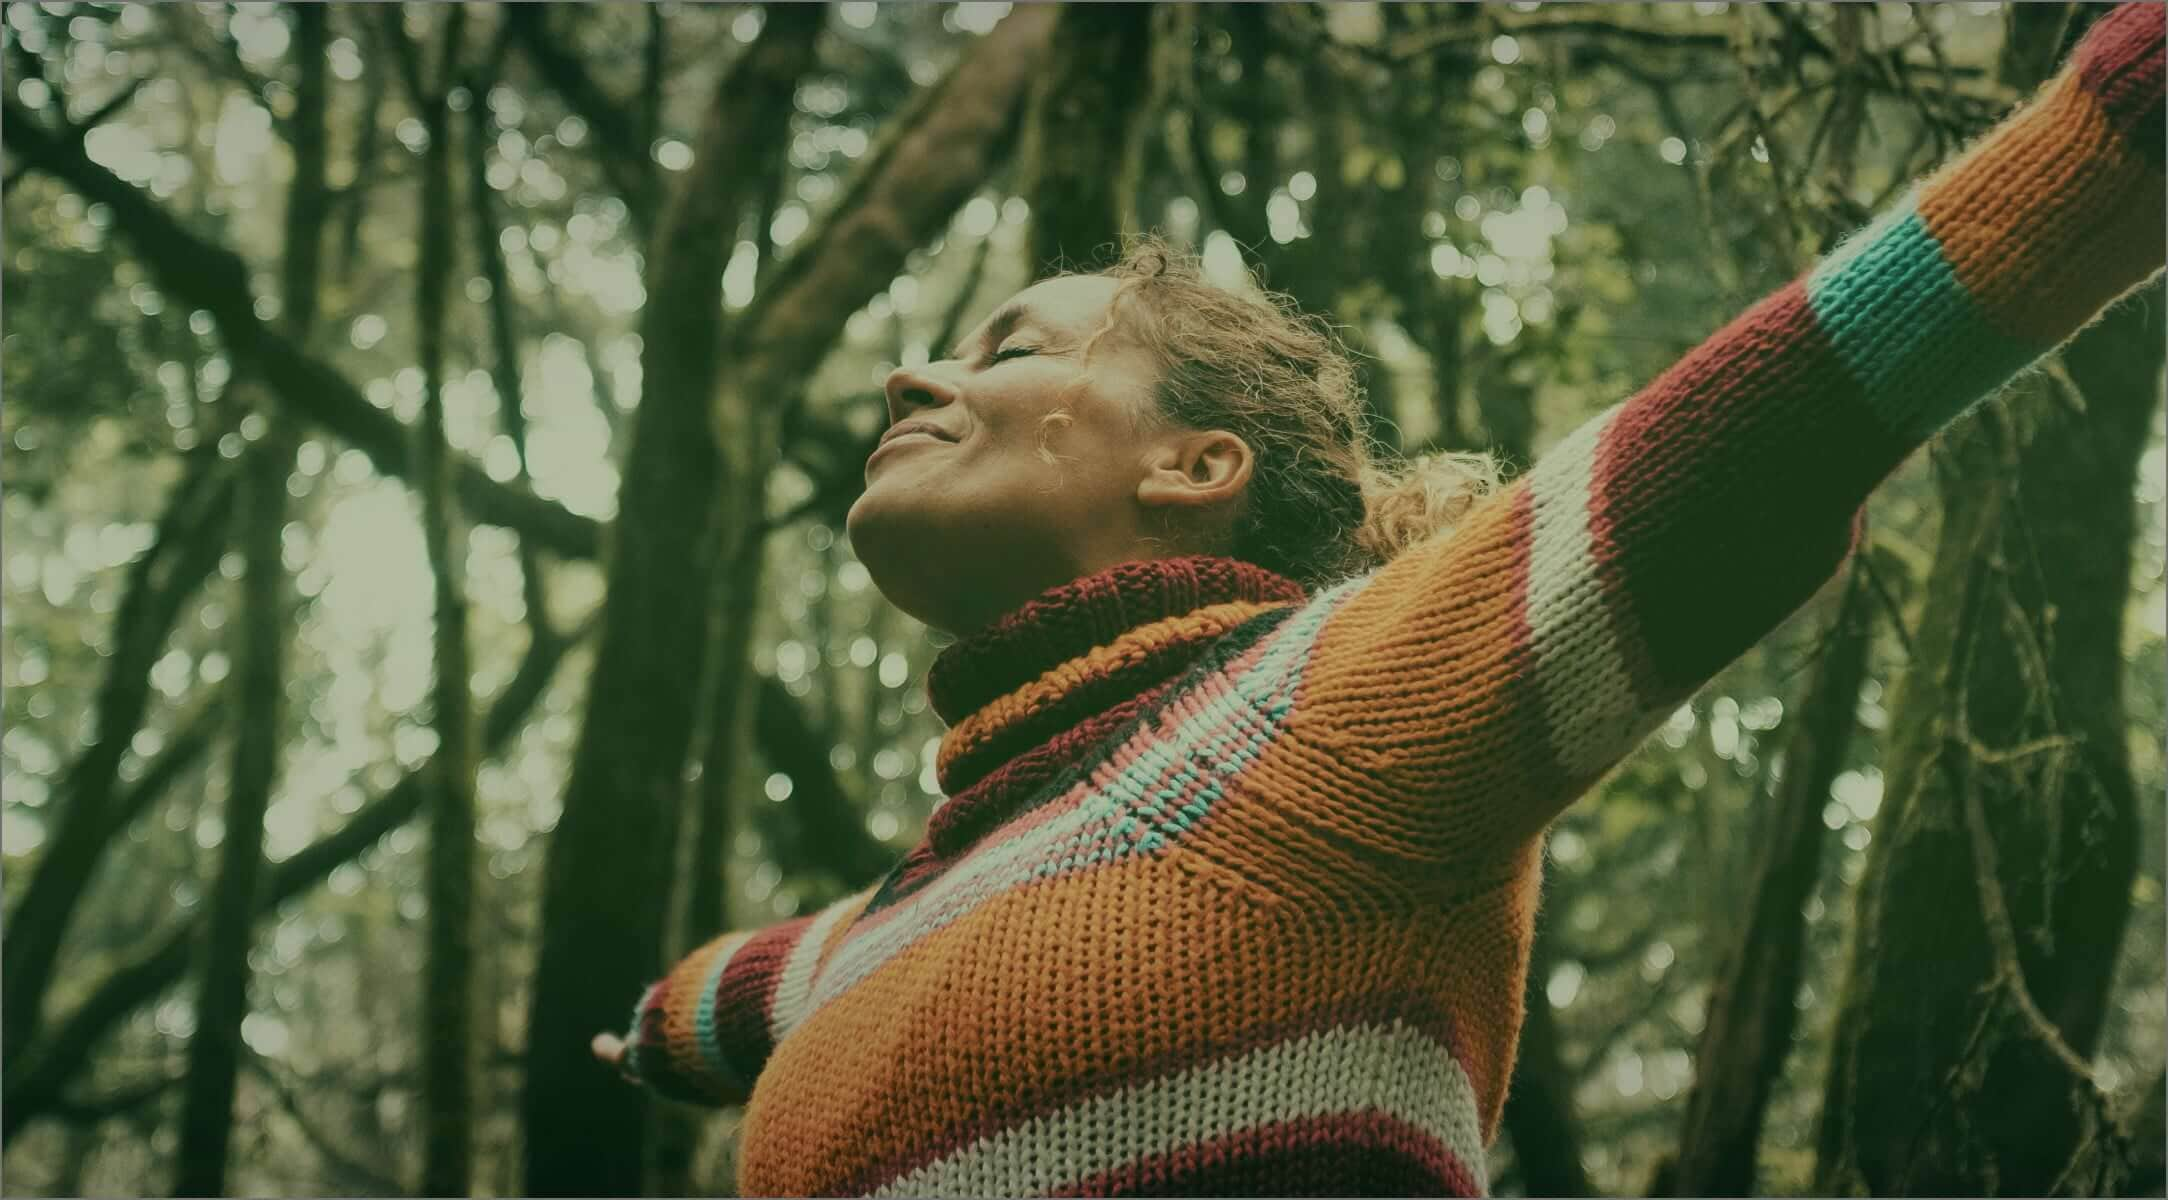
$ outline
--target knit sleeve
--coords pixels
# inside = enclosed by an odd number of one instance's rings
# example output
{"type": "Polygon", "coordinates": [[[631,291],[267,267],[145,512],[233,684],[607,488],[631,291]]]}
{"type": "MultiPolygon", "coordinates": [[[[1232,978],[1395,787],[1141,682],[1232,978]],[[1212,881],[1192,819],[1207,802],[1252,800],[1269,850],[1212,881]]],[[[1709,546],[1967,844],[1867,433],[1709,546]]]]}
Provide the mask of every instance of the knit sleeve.
{"type": "Polygon", "coordinates": [[[2098,20],[2063,69],[2022,108],[1799,279],[1748,310],[1641,391],[1568,435],[1522,480],[1487,499],[1448,537],[1405,553],[1339,602],[1308,658],[1296,721],[1319,762],[1350,773],[1374,799],[1341,834],[1387,856],[1435,863],[1522,846],[1701,685],[1804,603],[1848,555],[1867,494],[1922,442],[2164,265],[2163,7],[2132,3],[2098,20]]]}
{"type": "Polygon", "coordinates": [[[726,934],[695,950],[643,993],[635,1008],[623,1066],[628,1075],[668,1099],[714,1106],[744,1103],[775,1045],[803,1014],[815,972],[837,936],[864,907],[873,893],[869,890],[839,900],[819,912],[761,929],[726,934]]]}

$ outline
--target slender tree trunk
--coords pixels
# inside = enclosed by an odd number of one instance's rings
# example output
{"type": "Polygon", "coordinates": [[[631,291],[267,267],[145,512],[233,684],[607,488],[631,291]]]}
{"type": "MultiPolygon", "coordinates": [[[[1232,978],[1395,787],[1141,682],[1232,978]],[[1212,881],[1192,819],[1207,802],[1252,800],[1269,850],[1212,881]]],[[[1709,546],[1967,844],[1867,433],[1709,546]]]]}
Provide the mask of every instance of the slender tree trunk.
{"type": "Polygon", "coordinates": [[[1492,354],[1487,356],[1480,371],[1476,391],[1478,412],[1486,434],[1486,446],[1514,475],[1524,471],[1532,464],[1535,425],[1533,407],[1534,391],[1529,385],[1514,380],[1507,374],[1508,360],[1492,354]]]}
{"type": "MultiPolygon", "coordinates": [[[[817,727],[779,681],[770,676],[757,680],[754,716],[756,737],[767,766],[795,781],[787,818],[773,823],[780,835],[770,838],[770,850],[785,871],[816,870],[833,876],[847,889],[871,884],[894,865],[896,855],[866,831],[862,814],[827,759],[836,738],[834,729],[817,727]]],[[[868,702],[878,705],[877,695],[868,702]]]]}
{"type": "Polygon", "coordinates": [[[1054,34],[1061,51],[1034,90],[1020,154],[1024,182],[1020,190],[1032,211],[1027,270],[1032,279],[1070,265],[1084,265],[1138,226],[1133,206],[1142,158],[1142,134],[1154,104],[1153,88],[1138,82],[1152,79],[1154,5],[1137,3],[1065,4],[1054,34]]]}
{"type": "Polygon", "coordinates": [[[464,571],[465,539],[453,491],[453,461],[446,433],[443,395],[446,289],[453,264],[452,116],[447,97],[462,45],[465,10],[454,6],[443,17],[443,38],[434,92],[414,97],[429,135],[422,162],[415,308],[423,400],[416,457],[425,547],[433,578],[433,652],[432,720],[438,743],[428,778],[429,845],[425,884],[428,903],[427,949],[421,995],[423,1160],[420,1190],[431,1196],[463,1196],[471,1189],[473,1152],[475,844],[473,724],[464,571]]]}
{"type": "Polygon", "coordinates": [[[1788,1055],[1799,1014],[1794,1000],[1802,977],[1805,936],[1803,908],[1817,880],[1826,827],[1821,815],[1849,744],[1872,637],[1872,610],[1863,569],[1855,562],[1840,587],[1834,621],[1783,751],[1786,770],[1780,789],[1770,801],[1773,819],[1755,847],[1750,909],[1720,967],[1706,1007],[1708,1015],[1694,1057],[1696,1072],[1678,1148],[1661,1194],[1682,1196],[1755,1194],[1757,1146],[1769,1097],[1788,1055]]]}
{"type": "Polygon", "coordinates": [[[2089,1076],[2135,873],[2136,810],[2124,744],[2120,634],[2129,592],[2136,467],[2160,393],[2162,338],[2158,290],[2109,314],[2062,354],[2076,391],[2036,375],[2012,402],[1990,407],[1944,440],[1939,473],[1946,508],[1912,663],[1894,699],[1887,791],[1866,876],[1818,1137],[1820,1188],[1886,1194],[2018,1194],[2112,1190],[2116,1181],[2065,1176],[2075,1151],[2107,1125],[2103,1099],[2089,1076]]]}
{"type": "Polygon", "coordinates": [[[150,666],[158,659],[182,610],[224,554],[231,529],[237,473],[208,446],[194,455],[159,521],[155,542],[130,568],[114,625],[116,647],[95,700],[96,737],[62,778],[55,804],[57,825],[5,924],[4,994],[0,998],[0,1060],[12,1077],[37,1034],[54,968],[70,922],[110,844],[126,823],[115,819],[113,795],[123,754],[141,725],[148,704],[150,666]]]}
{"type": "MultiPolygon", "coordinates": [[[[711,609],[719,541],[710,518],[728,482],[710,420],[720,361],[721,276],[754,169],[786,146],[795,84],[809,67],[825,11],[819,6],[775,6],[756,42],[719,85],[688,170],[652,238],[642,330],[643,397],[634,419],[608,574],[603,634],[560,820],[549,843],[522,1104],[526,1189],[530,1194],[627,1195],[639,1191],[646,1152],[645,1103],[589,1056],[592,1034],[622,1027],[640,986],[659,966],[692,727],[710,650],[711,609]]],[[[758,523],[758,507],[730,512],[736,522],[758,523]]]]}
{"type": "MultiPolygon", "coordinates": [[[[495,141],[496,121],[485,98],[496,79],[509,38],[509,29],[497,39],[488,64],[470,80],[466,144],[468,203],[472,241],[479,270],[489,289],[487,312],[491,351],[489,374],[498,400],[499,420],[514,449],[517,462],[516,479],[524,486],[532,487],[523,399],[520,342],[514,326],[512,289],[499,236],[494,191],[488,179],[488,148],[495,141]]],[[[545,587],[538,551],[528,538],[520,537],[518,549],[522,571],[523,601],[529,622],[538,628],[548,620],[545,587]]],[[[598,391],[606,386],[602,364],[589,352],[589,367],[596,375],[598,391]]],[[[614,418],[607,400],[603,410],[614,418]]]]}
{"type": "MultiPolygon", "coordinates": [[[[87,997],[64,1017],[55,1021],[53,1032],[37,1044],[27,1063],[11,1076],[0,1099],[0,1144],[9,1143],[34,1120],[55,1113],[64,1086],[80,1075],[93,1054],[123,1021],[161,996],[189,970],[192,948],[210,922],[200,915],[89,987],[87,997]]],[[[342,827],[271,867],[253,914],[259,921],[282,904],[307,894],[340,866],[354,860],[423,810],[429,764],[425,762],[383,793],[367,801],[342,827]]],[[[483,724],[482,739],[487,755],[500,755],[525,724],[566,653],[580,638],[576,636],[540,638],[531,643],[513,678],[496,697],[483,724]]]]}
{"type": "Polygon", "coordinates": [[[295,449],[290,420],[266,408],[270,429],[249,450],[242,506],[244,571],[240,620],[234,623],[239,719],[211,916],[201,954],[202,966],[194,1008],[196,1028],[189,1040],[174,1189],[177,1196],[225,1195],[242,1022],[248,1010],[249,955],[259,879],[263,870],[262,837],[264,817],[274,782],[282,733],[282,653],[287,620],[280,532],[285,520],[286,482],[295,449]]]}
{"type": "MultiPolygon", "coordinates": [[[[274,787],[283,735],[283,654],[289,619],[282,536],[287,510],[287,483],[298,442],[297,421],[259,393],[266,432],[244,452],[239,541],[243,560],[241,619],[235,623],[238,720],[217,880],[212,894],[195,1009],[196,1028],[188,1044],[175,1174],[175,1194],[214,1196],[227,1192],[234,1102],[251,973],[248,958],[264,865],[262,846],[264,818],[274,787]]],[[[316,314],[322,231],[329,205],[324,178],[327,16],[322,8],[300,4],[291,8],[299,76],[291,132],[295,169],[288,195],[282,268],[285,333],[297,344],[305,344],[316,314]]]]}
{"type": "Polygon", "coordinates": [[[1545,988],[1555,960],[1555,940],[1549,933],[1556,915],[1555,907],[1547,916],[1540,912],[1524,997],[1525,1015],[1511,1084],[1502,1116],[1506,1134],[1511,1138],[1526,1194],[1537,1197],[1576,1197],[1596,1194],[1582,1163],[1582,1141],[1572,1107],[1573,1082],[1563,1061],[1556,1021],[1545,988]]]}
{"type": "MultiPolygon", "coordinates": [[[[698,750],[701,770],[687,788],[688,833],[677,866],[679,905],[674,924],[673,954],[682,954],[722,933],[725,919],[729,832],[732,826],[735,770],[747,745],[748,686],[754,680],[749,663],[765,539],[756,537],[739,544],[740,561],[726,565],[716,581],[714,645],[701,710],[704,735],[698,750]]],[[[708,1113],[686,1106],[672,1106],[659,1112],[648,1167],[648,1193],[658,1195],[690,1195],[696,1189],[692,1171],[708,1113]]]]}

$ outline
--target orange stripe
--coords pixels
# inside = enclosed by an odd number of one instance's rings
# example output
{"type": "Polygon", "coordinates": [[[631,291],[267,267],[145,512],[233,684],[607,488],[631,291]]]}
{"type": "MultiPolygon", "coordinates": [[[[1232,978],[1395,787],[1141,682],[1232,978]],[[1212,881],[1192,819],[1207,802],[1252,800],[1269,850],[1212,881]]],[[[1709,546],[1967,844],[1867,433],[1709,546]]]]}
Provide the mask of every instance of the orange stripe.
{"type": "Polygon", "coordinates": [[[2168,255],[2168,195],[2163,172],[2131,154],[2075,71],[2066,71],[2048,86],[2030,110],[2005,123],[1980,146],[1931,177],[1921,188],[1917,208],[1957,277],[1995,329],[2042,347],[2060,342],[2115,297],[2154,273],[2168,255]]]}
{"type": "Polygon", "coordinates": [[[1450,538],[1409,551],[1387,567],[1327,623],[1313,654],[1285,740],[1307,743],[1363,772],[1382,792],[1368,804],[1330,804],[1344,825],[1339,835],[1405,861],[1443,867],[1427,876],[1443,885],[1466,876],[1452,866],[1489,867],[1541,826],[1557,805],[1536,803],[1567,788],[1531,683],[1535,664],[1527,613],[1531,515],[1526,479],[1485,501],[1450,538]]]}

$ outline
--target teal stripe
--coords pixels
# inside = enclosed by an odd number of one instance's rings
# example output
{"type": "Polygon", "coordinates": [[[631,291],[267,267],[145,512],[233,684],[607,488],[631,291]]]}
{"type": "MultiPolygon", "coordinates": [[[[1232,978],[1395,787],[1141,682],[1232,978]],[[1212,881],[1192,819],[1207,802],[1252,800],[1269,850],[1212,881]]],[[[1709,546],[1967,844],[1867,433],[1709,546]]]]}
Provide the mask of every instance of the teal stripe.
{"type": "Polygon", "coordinates": [[[2049,348],[2026,345],[1994,329],[1956,276],[1910,197],[1848,241],[1812,272],[1807,281],[1808,303],[1851,376],[1863,389],[1868,406],[1896,433],[1923,440],[2049,348]]]}
{"type": "Polygon", "coordinates": [[[695,1022],[696,1044],[703,1060],[714,1074],[725,1081],[735,1081],[735,1077],[724,1057],[719,1041],[716,1018],[717,987],[726,968],[745,943],[742,939],[737,945],[717,954],[716,961],[707,971],[695,1004],[695,1022]]]}

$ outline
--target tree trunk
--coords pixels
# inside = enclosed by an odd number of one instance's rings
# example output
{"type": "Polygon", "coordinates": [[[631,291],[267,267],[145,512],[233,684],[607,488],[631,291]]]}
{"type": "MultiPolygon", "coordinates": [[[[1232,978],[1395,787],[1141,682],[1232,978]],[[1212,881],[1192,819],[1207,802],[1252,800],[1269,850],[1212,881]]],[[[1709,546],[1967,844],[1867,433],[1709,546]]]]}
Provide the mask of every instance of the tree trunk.
{"type": "Polygon", "coordinates": [[[1858,924],[1818,1137],[1819,1188],[1836,1192],[2040,1195],[2116,1185],[2063,1177],[2076,1149],[2106,1123],[2102,1099],[2089,1076],[2135,872],[2136,812],[2124,742],[2120,632],[2129,593],[2135,473],[2160,388],[2162,341],[2157,290],[2109,315],[2069,345],[2062,358],[2077,389],[2035,375],[2012,403],[1991,406],[1944,441],[1939,479],[1946,509],[1912,661],[1893,705],[1887,795],[1860,895],[1858,924]]]}
{"type": "Polygon", "coordinates": [[[1564,905],[1555,903],[1539,914],[1524,997],[1525,1015],[1502,1121],[1519,1165],[1525,1194],[1534,1197],[1574,1197],[1596,1195],[1582,1162],[1582,1141],[1572,1107],[1573,1082],[1564,1064],[1555,1017],[1547,995],[1547,983],[1555,958],[1555,940],[1549,934],[1564,905]]]}
{"type": "MultiPolygon", "coordinates": [[[[490,375],[498,403],[499,420],[514,449],[517,465],[516,480],[525,487],[533,487],[523,401],[520,342],[513,321],[514,297],[499,236],[497,212],[488,172],[488,151],[498,131],[498,122],[486,101],[469,104],[466,128],[467,203],[476,262],[489,291],[487,310],[491,352],[490,375]]],[[[521,536],[518,547],[527,620],[538,627],[549,620],[539,552],[531,539],[521,536]]],[[[467,85],[471,97],[486,97],[498,76],[508,37],[500,34],[485,66],[476,72],[467,85]]],[[[605,386],[604,369],[588,344],[582,343],[599,390],[605,386]]],[[[601,406],[610,419],[615,417],[614,408],[605,398],[601,406]]]]}
{"type": "Polygon", "coordinates": [[[1030,206],[1027,276],[1034,279],[1067,266],[1087,267],[1104,248],[1118,245],[1123,234],[1138,227],[1133,207],[1142,157],[1142,135],[1154,104],[1152,64],[1154,5],[1135,3],[1071,4],[1064,5],[1054,36],[1061,51],[1034,90],[1020,152],[1023,182],[1020,192],[1030,206]]]}
{"type": "MultiPolygon", "coordinates": [[[[721,277],[744,204],[749,165],[781,153],[790,133],[791,101],[826,13],[818,6],[773,6],[761,35],[719,84],[688,170],[653,237],[642,331],[643,397],[636,410],[607,577],[603,632],[560,819],[548,847],[522,1106],[526,1189],[530,1194],[629,1195],[641,1189],[646,1107],[587,1052],[593,1033],[622,1027],[640,985],[659,965],[688,750],[710,643],[711,597],[720,541],[710,519],[727,479],[710,422],[719,364],[721,277]]],[[[758,522],[756,509],[731,513],[740,522],[758,522]]]]}
{"type": "Polygon", "coordinates": [[[447,97],[461,48],[466,10],[454,6],[443,14],[443,36],[434,91],[413,96],[429,135],[421,170],[415,310],[418,358],[423,394],[416,458],[425,548],[433,580],[433,639],[432,724],[438,740],[428,776],[429,847],[426,864],[427,946],[419,1009],[422,1021],[422,1194],[463,1197],[471,1190],[473,1150],[474,1006],[475,771],[465,588],[465,540],[454,496],[454,461],[446,432],[443,393],[446,286],[453,266],[452,116],[447,97]]]}
{"type": "MultiPolygon", "coordinates": [[[[752,563],[742,540],[763,536],[767,473],[781,456],[781,419],[852,313],[890,283],[912,250],[935,235],[1012,144],[1020,101],[1044,50],[1051,16],[1024,7],[1010,14],[951,71],[910,105],[806,248],[783,263],[736,322],[727,374],[713,360],[714,339],[674,336],[676,323],[720,310],[715,292],[725,244],[698,279],[710,295],[704,306],[679,301],[681,291],[650,284],[644,357],[668,348],[687,359],[644,361],[645,393],[638,413],[592,697],[558,831],[551,841],[524,1108],[529,1192],[622,1193],[636,1190],[645,1149],[638,1109],[585,1050],[592,1033],[621,1026],[642,981],[659,966],[671,834],[675,834],[694,698],[712,629],[730,625],[732,614],[707,612],[715,563],[752,563]],[[693,380],[697,363],[721,388],[657,394],[666,379],[693,380]],[[717,494],[731,519],[717,530],[683,515],[708,512],[717,494]],[[665,485],[667,476],[699,478],[700,493],[665,485]],[[625,887],[626,872],[665,886],[625,887]],[[699,536],[695,545],[679,546],[689,525],[699,536]],[[687,399],[708,405],[696,422],[687,399]]],[[[686,239],[661,234],[649,261],[687,264],[686,239]]],[[[786,130],[794,72],[773,97],[775,153],[786,130]]],[[[757,153],[707,154],[695,158],[732,167],[739,181],[757,153]]],[[[762,43],[778,37],[798,8],[772,9],[762,43]]],[[[730,131],[759,130],[740,105],[722,105],[730,131]]],[[[714,195],[687,187],[679,203],[714,207],[714,195]]],[[[764,77],[784,79],[771,60],[764,77]]]]}
{"type": "MultiPolygon", "coordinates": [[[[814,725],[805,710],[773,676],[763,676],[755,683],[754,725],[764,762],[773,770],[790,776],[794,785],[787,813],[777,814],[777,821],[763,822],[771,854],[785,872],[818,871],[833,875],[845,889],[867,886],[895,865],[896,855],[866,830],[862,814],[827,759],[837,731],[814,725]]],[[[877,696],[868,699],[875,707],[877,696]]]]}
{"type": "MultiPolygon", "coordinates": [[[[714,647],[700,711],[704,735],[697,750],[701,771],[687,786],[687,835],[676,863],[679,903],[670,944],[672,957],[684,954],[720,934],[725,924],[729,834],[733,823],[735,767],[748,741],[744,727],[747,704],[746,686],[753,678],[745,663],[751,649],[765,539],[757,537],[740,542],[740,562],[729,564],[716,581],[714,647]]],[[[659,1111],[649,1160],[647,1194],[690,1196],[696,1189],[694,1170],[700,1135],[707,1125],[708,1112],[689,1106],[665,1106],[659,1111]]]]}
{"type": "Polygon", "coordinates": [[[271,429],[248,452],[241,539],[245,569],[240,621],[235,622],[238,717],[231,781],[224,809],[219,871],[210,902],[211,914],[201,953],[202,966],[194,1008],[196,1027],[188,1042],[174,1191],[181,1196],[219,1196],[227,1193],[227,1163],[243,1020],[248,1011],[249,962],[258,883],[263,868],[262,833],[282,740],[282,651],[288,625],[280,535],[285,521],[286,481],[296,449],[289,419],[264,407],[271,429]]]}
{"type": "Polygon", "coordinates": [[[1854,563],[1841,586],[1835,616],[1812,681],[1801,701],[1784,751],[1785,777],[1771,804],[1773,820],[1755,848],[1750,907],[1711,989],[1703,1031],[1694,1058],[1696,1072],[1679,1144],[1663,1195],[1755,1195],[1757,1146],[1770,1093],[1788,1056],[1799,1013],[1794,999],[1802,976],[1805,941],[1803,910],[1817,879],[1826,827],[1821,816],[1852,734],[1873,631],[1868,587],[1862,567],[1854,563]]]}
{"type": "MultiPolygon", "coordinates": [[[[283,736],[283,652],[289,625],[283,547],[288,481],[298,444],[297,422],[254,388],[267,429],[244,453],[239,542],[244,564],[239,621],[234,624],[238,714],[232,769],[224,811],[219,873],[211,898],[183,1090],[174,1191],[182,1196],[226,1194],[235,1095],[251,973],[248,959],[264,866],[262,845],[265,814],[275,785],[283,736]]],[[[282,255],[282,295],[286,336],[305,345],[315,318],[323,228],[328,209],[325,163],[327,13],[315,6],[293,6],[295,58],[299,68],[291,133],[295,172],[288,196],[282,255]]]]}

